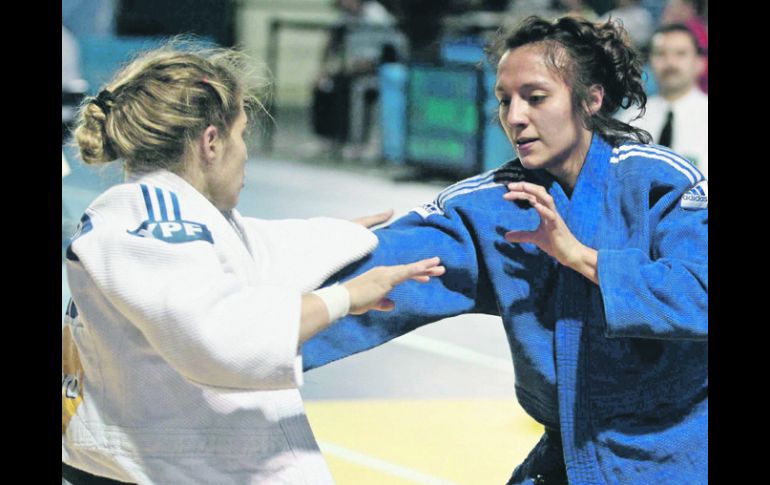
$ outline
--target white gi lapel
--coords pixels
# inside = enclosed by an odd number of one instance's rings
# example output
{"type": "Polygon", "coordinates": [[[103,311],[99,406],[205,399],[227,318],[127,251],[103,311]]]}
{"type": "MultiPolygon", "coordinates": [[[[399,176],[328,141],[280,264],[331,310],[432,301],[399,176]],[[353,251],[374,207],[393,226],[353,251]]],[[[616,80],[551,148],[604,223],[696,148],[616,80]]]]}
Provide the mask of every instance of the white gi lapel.
{"type": "Polygon", "coordinates": [[[180,219],[181,227],[173,225],[172,230],[177,230],[181,233],[196,231],[196,226],[200,226],[200,232],[211,238],[211,242],[217,249],[223,264],[233,272],[242,276],[248,281],[256,281],[255,263],[245,243],[221,212],[183,178],[173,173],[163,170],[139,178],[136,182],[146,186],[151,201],[157,200],[157,210],[155,204],[149,203],[148,212],[155,212],[150,217],[161,218],[165,217],[180,219]],[[172,199],[171,208],[165,200],[172,199]],[[178,201],[175,206],[173,200],[175,196],[178,201]]]}

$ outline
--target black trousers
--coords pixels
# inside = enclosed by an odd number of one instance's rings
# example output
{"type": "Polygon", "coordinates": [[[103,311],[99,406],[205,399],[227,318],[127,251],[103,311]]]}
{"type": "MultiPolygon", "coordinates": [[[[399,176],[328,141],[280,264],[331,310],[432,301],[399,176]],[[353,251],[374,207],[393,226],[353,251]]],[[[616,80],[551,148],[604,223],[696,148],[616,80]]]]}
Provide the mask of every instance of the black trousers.
{"type": "Polygon", "coordinates": [[[563,452],[561,439],[559,431],[546,427],[544,435],[522,464],[515,469],[507,485],[522,485],[526,484],[543,485],[567,485],[568,481],[565,465],[563,459],[563,452]]]}
{"type": "Polygon", "coordinates": [[[127,482],[123,482],[90,474],[86,472],[70,466],[62,462],[62,478],[73,485],[127,485],[127,482]]]}

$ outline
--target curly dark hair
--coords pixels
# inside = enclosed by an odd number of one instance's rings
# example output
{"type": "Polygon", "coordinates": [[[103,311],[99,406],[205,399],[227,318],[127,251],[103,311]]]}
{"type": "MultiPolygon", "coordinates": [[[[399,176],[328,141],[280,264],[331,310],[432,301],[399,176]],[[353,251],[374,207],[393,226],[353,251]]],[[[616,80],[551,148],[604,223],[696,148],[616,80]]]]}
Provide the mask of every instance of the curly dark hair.
{"type": "Polygon", "coordinates": [[[588,129],[597,132],[611,144],[616,145],[626,139],[650,144],[652,138],[648,132],[613,118],[619,108],[626,109],[635,104],[640,108],[639,118],[644,114],[647,99],[642,80],[643,66],[640,55],[632,45],[623,26],[615,22],[595,23],[582,19],[567,16],[551,21],[535,16],[524,19],[514,30],[499,30],[494,40],[486,49],[491,65],[497,65],[504,54],[510,50],[529,44],[537,43],[544,45],[546,61],[571,88],[573,108],[583,114],[583,121],[588,129]],[[591,116],[586,110],[589,88],[598,84],[604,88],[604,97],[601,109],[591,116]]]}

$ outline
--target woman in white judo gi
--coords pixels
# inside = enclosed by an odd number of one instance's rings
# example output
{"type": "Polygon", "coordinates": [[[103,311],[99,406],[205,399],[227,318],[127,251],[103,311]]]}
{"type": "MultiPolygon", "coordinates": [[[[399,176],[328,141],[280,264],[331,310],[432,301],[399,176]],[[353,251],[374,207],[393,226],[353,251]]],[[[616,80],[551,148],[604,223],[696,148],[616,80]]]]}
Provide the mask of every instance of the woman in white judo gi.
{"type": "Polygon", "coordinates": [[[393,309],[386,295],[396,285],[408,279],[424,282],[443,273],[437,257],[401,266],[379,267],[339,285],[316,290],[331,274],[372,251],[378,239],[361,223],[330,219],[268,221],[242,217],[235,208],[243,182],[247,153],[243,137],[249,108],[262,106],[250,92],[255,85],[246,57],[232,50],[194,50],[169,45],[137,58],[82,107],[76,137],[84,161],[93,165],[122,159],[128,181],[107,190],[88,207],[67,251],[67,275],[72,294],[62,335],[62,449],[63,477],[74,483],[93,483],[101,477],[131,483],[333,483],[309,426],[298,389],[303,375],[299,345],[344,314],[393,309]]]}

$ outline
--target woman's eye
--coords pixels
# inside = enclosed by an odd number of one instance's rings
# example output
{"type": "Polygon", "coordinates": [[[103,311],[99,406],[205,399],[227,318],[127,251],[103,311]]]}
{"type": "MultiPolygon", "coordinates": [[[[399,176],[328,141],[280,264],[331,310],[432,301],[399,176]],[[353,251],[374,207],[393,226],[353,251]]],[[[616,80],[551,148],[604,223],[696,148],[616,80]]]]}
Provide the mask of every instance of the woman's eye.
{"type": "Polygon", "coordinates": [[[538,104],[545,100],[545,96],[543,95],[533,95],[529,97],[530,104],[538,104]]]}
{"type": "Polygon", "coordinates": [[[510,99],[506,98],[504,98],[499,100],[499,105],[501,108],[505,108],[509,107],[510,103],[510,99]]]}

